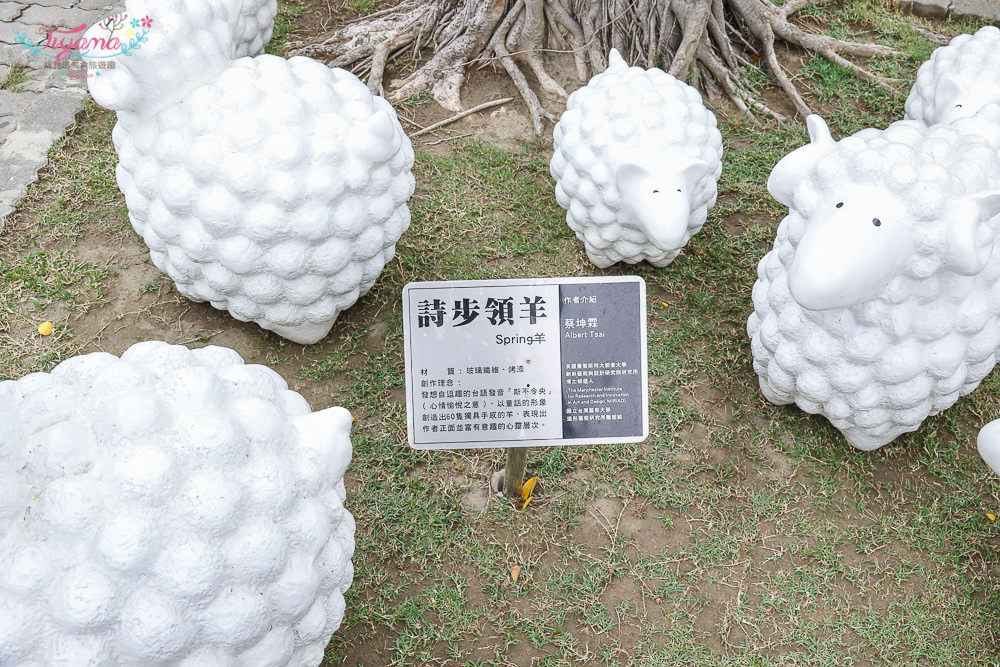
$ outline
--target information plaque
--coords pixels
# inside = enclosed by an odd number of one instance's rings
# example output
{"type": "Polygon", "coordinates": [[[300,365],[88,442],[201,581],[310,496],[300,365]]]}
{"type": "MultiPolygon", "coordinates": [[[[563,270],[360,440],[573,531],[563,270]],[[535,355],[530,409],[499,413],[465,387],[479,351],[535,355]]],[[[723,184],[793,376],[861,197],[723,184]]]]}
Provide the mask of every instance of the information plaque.
{"type": "Polygon", "coordinates": [[[640,277],[603,277],[478,281],[415,282],[403,287],[404,337],[408,440],[415,449],[437,449],[602,444],[643,441],[648,435],[648,397],[645,284],[640,277]]]}

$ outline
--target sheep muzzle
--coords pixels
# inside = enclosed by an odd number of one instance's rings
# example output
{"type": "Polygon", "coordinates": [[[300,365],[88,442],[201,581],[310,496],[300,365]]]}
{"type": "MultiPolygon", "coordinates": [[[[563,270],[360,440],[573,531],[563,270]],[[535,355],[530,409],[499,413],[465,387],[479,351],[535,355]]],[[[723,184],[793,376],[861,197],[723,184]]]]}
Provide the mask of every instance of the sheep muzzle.
{"type": "Polygon", "coordinates": [[[811,310],[827,310],[855,305],[872,298],[895,277],[911,255],[912,247],[909,219],[904,204],[877,187],[855,185],[839,188],[818,204],[806,222],[806,230],[797,247],[788,278],[791,294],[802,307],[811,310]]]}

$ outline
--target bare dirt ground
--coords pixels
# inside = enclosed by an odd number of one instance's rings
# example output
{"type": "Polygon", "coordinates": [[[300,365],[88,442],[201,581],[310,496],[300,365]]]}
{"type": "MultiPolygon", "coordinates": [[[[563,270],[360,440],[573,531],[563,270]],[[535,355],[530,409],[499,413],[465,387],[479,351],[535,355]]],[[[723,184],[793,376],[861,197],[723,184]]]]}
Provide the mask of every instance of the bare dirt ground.
{"type": "MultiPolygon", "coordinates": [[[[418,274],[404,262],[390,267],[370,294],[341,316],[323,346],[294,345],[204,304],[188,303],[150,262],[147,249],[121,219],[93,226],[75,239],[74,256],[113,271],[100,296],[72,307],[50,305],[43,317],[69,325],[65,349],[74,353],[105,351],[118,355],[137,341],[156,339],[191,345],[214,344],[234,348],[248,362],[270,365],[316,408],[347,403],[358,421],[366,466],[352,466],[347,479],[349,498],[370,498],[391,485],[457,500],[443,513],[401,520],[376,507],[359,513],[357,577],[347,611],[365,621],[348,620],[335,637],[329,664],[633,664],[721,664],[738,655],[748,664],[783,664],[782,656],[805,650],[791,628],[809,628],[814,642],[845,647],[841,664],[893,664],[892,643],[882,637],[866,637],[862,626],[823,630],[845,608],[867,609],[873,617],[894,613],[905,623],[899,599],[942,600],[955,592],[922,582],[942,564],[904,539],[864,541],[886,523],[885,514],[923,503],[941,482],[939,473],[904,448],[861,462],[850,451],[831,455],[815,440],[768,436],[774,423],[800,420],[829,441],[837,438],[818,420],[785,409],[760,418],[763,402],[747,394],[748,381],[698,367],[693,355],[675,375],[650,377],[651,395],[668,397],[653,406],[650,440],[626,451],[627,460],[605,460],[599,452],[548,453],[532,464],[559,478],[542,491],[532,518],[496,511],[503,502],[491,496],[487,479],[501,464],[502,454],[490,451],[429,455],[409,453],[409,483],[379,447],[405,451],[405,403],[402,389],[399,288],[407,281],[450,277],[418,274]],[[456,556],[418,550],[391,556],[397,538],[382,526],[436,520],[454,533],[456,556]],[[787,583],[819,562],[837,565],[820,599],[787,583]],[[359,399],[357,369],[387,364],[392,380],[359,399]],[[548,585],[571,612],[549,617],[542,602],[524,593],[548,585]],[[444,620],[449,581],[462,597],[454,634],[444,620]],[[721,526],[740,525],[756,516],[752,530],[710,542],[721,526]],[[421,637],[420,616],[439,628],[429,641],[407,649],[406,641],[421,637]],[[504,555],[491,578],[476,559],[480,551],[504,555]],[[692,642],[690,658],[659,658],[685,642],[692,642]],[[767,646],[769,658],[755,662],[740,650],[767,646]],[[519,590],[506,574],[513,563],[524,568],[519,590]],[[398,610],[412,600],[422,601],[411,618],[398,610]],[[365,563],[363,547],[383,554],[375,564],[365,563]],[[588,567],[598,574],[595,581],[578,581],[588,567]],[[511,606],[510,616],[479,611],[511,606]],[[774,624],[760,623],[771,612],[774,624]]],[[[551,146],[551,127],[538,139],[508,78],[488,68],[472,72],[463,94],[466,107],[509,96],[513,102],[461,120],[413,141],[416,151],[445,159],[467,149],[453,138],[479,139],[508,151],[551,146]]],[[[337,21],[350,20],[357,13],[323,0],[307,0],[288,41],[308,43],[337,21]]],[[[764,213],[743,214],[738,193],[720,198],[719,206],[735,209],[719,221],[726,234],[744,235],[774,228],[775,217],[764,213]]],[[[683,285],[645,267],[650,303],[684,304],[698,280],[687,275],[683,285]]],[[[981,600],[996,598],[996,554],[976,554],[958,572],[977,585],[981,600]]],[[[4,234],[26,234],[33,223],[30,206],[64,192],[51,168],[4,234]]],[[[39,357],[52,341],[32,335],[41,314],[9,320],[5,334],[23,344],[23,355],[39,357]]],[[[569,233],[556,242],[565,259],[551,269],[566,275],[596,275],[569,233]]],[[[398,110],[408,131],[451,116],[432,102],[418,100],[398,110]]],[[[552,58],[548,69],[570,91],[580,85],[570,61],[552,58]]],[[[651,347],[671,335],[677,323],[658,315],[650,318],[651,347]]],[[[79,122],[110,132],[112,115],[92,109],[79,122]]],[[[716,341],[708,336],[690,341],[711,356],[716,341]]],[[[966,457],[976,456],[966,429],[958,449],[966,457]]],[[[734,120],[735,110],[723,105],[714,108],[722,121],[734,120]]],[[[563,103],[543,96],[545,107],[559,114],[563,103]]],[[[746,357],[729,365],[750,373],[746,357]]],[[[838,664],[834,662],[789,660],[788,664],[838,664]]],[[[780,99],[773,99],[777,111],[792,112],[780,99]]],[[[697,242],[685,253],[707,253],[697,242]]],[[[737,151],[746,141],[733,137],[737,151]]]]}

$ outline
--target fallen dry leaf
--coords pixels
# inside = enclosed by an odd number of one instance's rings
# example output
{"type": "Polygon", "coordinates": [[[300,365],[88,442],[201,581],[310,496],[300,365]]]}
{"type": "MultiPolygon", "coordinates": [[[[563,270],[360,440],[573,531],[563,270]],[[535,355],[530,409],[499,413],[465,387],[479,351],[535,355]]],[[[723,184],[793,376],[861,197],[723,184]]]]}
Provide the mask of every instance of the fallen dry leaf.
{"type": "Polygon", "coordinates": [[[532,496],[532,493],[538,481],[538,477],[537,476],[527,480],[522,486],[521,484],[520,493],[521,497],[526,501],[532,496]]]}

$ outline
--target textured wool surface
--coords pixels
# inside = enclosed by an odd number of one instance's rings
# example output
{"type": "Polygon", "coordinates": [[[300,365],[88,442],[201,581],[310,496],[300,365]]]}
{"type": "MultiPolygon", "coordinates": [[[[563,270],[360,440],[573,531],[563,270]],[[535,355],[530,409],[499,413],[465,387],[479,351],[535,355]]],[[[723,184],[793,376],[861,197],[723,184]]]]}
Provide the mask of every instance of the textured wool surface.
{"type": "Polygon", "coordinates": [[[565,111],[554,130],[554,152],[550,167],[558,203],[567,210],[567,222],[583,242],[591,261],[603,268],[620,261],[635,263],[646,260],[658,268],[670,264],[690,238],[700,230],[717,196],[717,182],[722,170],[722,143],[714,114],[705,107],[698,91],[659,69],[630,68],[615,50],[611,51],[608,69],[571,94],[565,111]],[[678,228],[672,243],[653,242],[648,225],[642,224],[633,209],[643,204],[659,210],[664,219],[657,223],[678,228]],[[638,203],[649,194],[622,192],[623,165],[635,165],[641,169],[657,198],[638,203]],[[705,166],[687,177],[678,176],[682,169],[698,161],[705,166]]]}
{"type": "MultiPolygon", "coordinates": [[[[121,57],[108,75],[88,81],[97,102],[119,112],[112,138],[120,158],[116,178],[125,197],[132,225],[149,247],[154,264],[173,279],[180,291],[193,301],[207,301],[243,321],[252,321],[298,343],[313,343],[326,336],[338,315],[371,288],[411,220],[406,203],[413,191],[413,150],[389,102],[373,95],[353,74],[301,57],[288,60],[269,55],[232,60],[233,28],[226,9],[192,0],[170,0],[147,7],[160,30],[150,31],[150,43],[128,57],[121,57]]],[[[129,0],[129,11],[146,11],[148,2],[129,0]]]]}
{"type": "Polygon", "coordinates": [[[135,344],[119,358],[103,352],[63,361],[52,371],[0,383],[0,664],[24,667],[59,665],[316,666],[344,614],[344,595],[353,577],[354,520],[344,507],[343,476],[351,457],[350,414],[341,407],[311,413],[307,402],[268,367],[245,364],[236,352],[219,346],[194,350],[159,342],[135,344]]]}
{"type": "Polygon", "coordinates": [[[1000,104],[988,104],[979,109],[973,116],[957,118],[949,123],[950,127],[964,134],[974,135],[979,137],[991,145],[1000,156],[1000,104]]]}
{"type": "Polygon", "coordinates": [[[950,122],[956,118],[971,116],[988,104],[1000,104],[1000,28],[986,25],[974,34],[961,34],[952,39],[948,45],[936,49],[928,60],[919,67],[915,83],[905,103],[906,119],[919,120],[929,125],[950,122]]]}
{"type": "MultiPolygon", "coordinates": [[[[953,405],[959,396],[971,392],[994,366],[1000,339],[1000,251],[997,247],[995,199],[975,218],[966,197],[1000,191],[1000,161],[995,151],[981,138],[941,124],[930,128],[917,121],[900,121],[883,130],[868,129],[835,143],[802,173],[787,217],[780,223],[773,249],[760,261],[748,326],[756,370],[764,397],[776,404],[795,403],[807,412],[824,414],[856,448],[872,449],[886,444],[902,433],[915,430],[925,418],[953,405]],[[788,278],[801,242],[820,213],[857,205],[842,194],[858,184],[881,189],[878,205],[868,210],[863,202],[856,217],[870,234],[890,233],[909,254],[895,260],[879,258],[888,278],[871,293],[850,306],[819,310],[804,309],[793,297],[788,278]],[[955,230],[966,224],[978,257],[992,257],[977,271],[955,270],[955,230]],[[881,227],[872,232],[871,222],[882,214],[881,227]],[[890,218],[884,211],[903,211],[890,218]]],[[[848,253],[835,260],[862,273],[867,269],[848,253]]],[[[865,244],[859,242],[854,250],[861,253],[865,244]]]]}
{"type": "Polygon", "coordinates": [[[230,12],[229,20],[233,30],[233,48],[232,55],[236,58],[259,55],[270,40],[273,32],[274,22],[278,9],[277,0],[216,0],[225,4],[230,12]]]}

